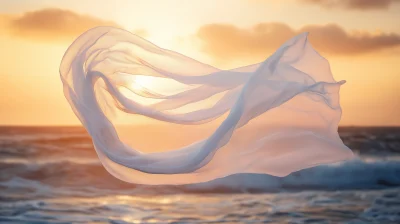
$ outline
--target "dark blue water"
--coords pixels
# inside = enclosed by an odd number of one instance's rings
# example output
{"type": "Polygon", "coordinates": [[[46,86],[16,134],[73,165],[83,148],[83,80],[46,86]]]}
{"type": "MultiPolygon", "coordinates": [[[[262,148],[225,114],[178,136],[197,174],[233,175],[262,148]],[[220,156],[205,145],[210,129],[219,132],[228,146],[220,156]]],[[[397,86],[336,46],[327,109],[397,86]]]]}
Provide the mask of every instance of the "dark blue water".
{"type": "Polygon", "coordinates": [[[285,178],[280,178],[264,175],[240,174],[202,184],[175,187],[167,186],[150,187],[125,183],[116,179],[106,172],[99,162],[88,135],[81,127],[0,127],[0,223],[400,223],[400,128],[340,128],[339,132],[344,142],[359,155],[358,159],[348,162],[316,167],[296,172],[285,178]]]}

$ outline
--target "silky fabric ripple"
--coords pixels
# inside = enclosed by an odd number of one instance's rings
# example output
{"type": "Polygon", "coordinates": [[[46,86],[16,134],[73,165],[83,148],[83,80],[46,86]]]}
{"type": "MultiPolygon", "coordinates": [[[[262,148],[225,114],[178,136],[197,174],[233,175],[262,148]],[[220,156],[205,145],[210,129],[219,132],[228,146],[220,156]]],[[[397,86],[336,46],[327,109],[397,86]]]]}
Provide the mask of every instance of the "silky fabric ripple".
{"type": "MultiPolygon", "coordinates": [[[[339,90],[344,81],[335,82],[328,61],[315,51],[308,40],[308,33],[302,33],[287,41],[263,62],[230,70],[222,70],[169,50],[163,49],[127,31],[111,27],[97,27],[87,31],[75,40],[65,53],[60,66],[60,71],[65,96],[73,110],[92,138],[95,149],[104,167],[113,175],[121,180],[133,183],[153,185],[167,184],[174,185],[204,182],[238,173],[260,173],[278,176],[286,176],[292,172],[322,164],[333,163],[354,158],[352,151],[344,145],[338,134],[337,130],[341,115],[341,109],[339,101],[339,90]],[[201,126],[222,118],[221,123],[208,137],[176,149],[154,152],[144,152],[131,146],[121,139],[112,118],[117,114],[145,117],[155,122],[173,124],[201,126]],[[143,77],[157,80],[157,86],[153,84],[144,85],[140,81],[143,77]],[[189,105],[196,105],[182,112],[178,110],[189,105]],[[168,90],[160,91],[164,87],[173,87],[168,90]],[[204,104],[205,99],[211,103],[204,104]],[[136,96],[143,100],[135,100],[136,96]]],[[[136,129],[130,133],[132,140],[141,129],[136,129]]]]}

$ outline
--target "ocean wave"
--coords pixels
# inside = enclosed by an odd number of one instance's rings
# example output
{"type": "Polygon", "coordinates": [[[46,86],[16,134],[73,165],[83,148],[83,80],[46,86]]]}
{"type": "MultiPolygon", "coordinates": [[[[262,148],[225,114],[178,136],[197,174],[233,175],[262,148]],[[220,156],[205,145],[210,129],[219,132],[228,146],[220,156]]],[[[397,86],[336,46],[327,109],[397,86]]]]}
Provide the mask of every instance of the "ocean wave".
{"type": "Polygon", "coordinates": [[[376,189],[400,186],[400,161],[393,160],[385,161],[364,161],[360,159],[337,164],[320,166],[299,171],[283,178],[271,176],[263,174],[237,174],[205,183],[179,186],[150,186],[138,185],[126,183],[116,179],[106,172],[100,163],[93,162],[83,163],[77,163],[69,161],[64,161],[45,163],[24,163],[20,162],[6,163],[0,163],[0,167],[2,171],[0,174],[0,186],[4,188],[18,188],[30,186],[27,184],[20,184],[22,180],[35,183],[31,188],[36,188],[41,185],[56,187],[73,187],[77,188],[89,186],[95,191],[100,189],[119,190],[128,190],[137,189],[132,193],[142,192],[145,188],[144,192],[163,193],[170,192],[174,193],[185,192],[232,193],[239,192],[274,192],[308,190],[341,190],[364,189],[376,189]]]}
{"type": "Polygon", "coordinates": [[[360,160],[353,160],[339,164],[320,166],[303,170],[293,173],[287,177],[281,178],[259,174],[247,174],[235,175],[222,179],[217,180],[213,182],[205,183],[192,187],[198,189],[228,188],[237,191],[275,191],[298,190],[314,190],[367,189],[371,189],[400,186],[400,161],[378,161],[368,162],[360,160]]]}

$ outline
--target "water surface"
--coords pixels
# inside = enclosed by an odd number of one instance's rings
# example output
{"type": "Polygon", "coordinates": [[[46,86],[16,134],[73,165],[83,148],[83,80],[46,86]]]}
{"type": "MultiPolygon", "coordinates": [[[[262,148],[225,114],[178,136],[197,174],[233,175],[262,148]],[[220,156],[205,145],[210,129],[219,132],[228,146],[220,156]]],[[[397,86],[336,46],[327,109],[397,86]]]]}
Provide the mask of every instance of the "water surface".
{"type": "Polygon", "coordinates": [[[340,128],[340,134],[345,143],[359,155],[359,159],[342,163],[311,168],[294,173],[284,178],[279,178],[266,175],[246,174],[235,175],[207,183],[184,186],[145,186],[130,184],[120,181],[107,173],[99,162],[92,146],[91,139],[81,127],[0,127],[0,223],[400,223],[400,128],[340,128]]]}

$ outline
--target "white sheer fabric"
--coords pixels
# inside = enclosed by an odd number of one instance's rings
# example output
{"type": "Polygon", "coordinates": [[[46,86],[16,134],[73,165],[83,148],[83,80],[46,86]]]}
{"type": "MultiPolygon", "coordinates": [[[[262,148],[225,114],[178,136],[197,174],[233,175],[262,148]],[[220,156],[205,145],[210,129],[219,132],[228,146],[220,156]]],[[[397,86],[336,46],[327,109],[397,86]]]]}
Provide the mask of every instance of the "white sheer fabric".
{"type": "MultiPolygon", "coordinates": [[[[272,55],[261,63],[231,70],[221,70],[172,51],[160,48],[147,41],[124,30],[111,27],[97,27],[86,32],[73,42],[65,54],[61,63],[60,72],[64,87],[64,93],[73,110],[91,136],[96,150],[103,165],[115,177],[128,182],[153,185],[164,184],[186,184],[204,182],[238,173],[263,173],[278,176],[284,176],[298,170],[318,165],[336,162],[352,158],[354,153],[343,144],[338,135],[337,129],[341,114],[339,99],[339,90],[344,81],[337,82],[333,79],[328,62],[313,49],[307,39],[307,33],[301,34],[287,41],[272,55]],[[202,126],[219,118],[223,121],[208,137],[179,148],[155,152],[144,152],[132,147],[122,140],[113,123],[113,116],[125,116],[148,117],[152,124],[160,123],[202,126]],[[182,113],[178,110],[185,107],[182,113]]],[[[136,128],[130,134],[132,139],[140,132],[140,128],[136,128]]]]}

